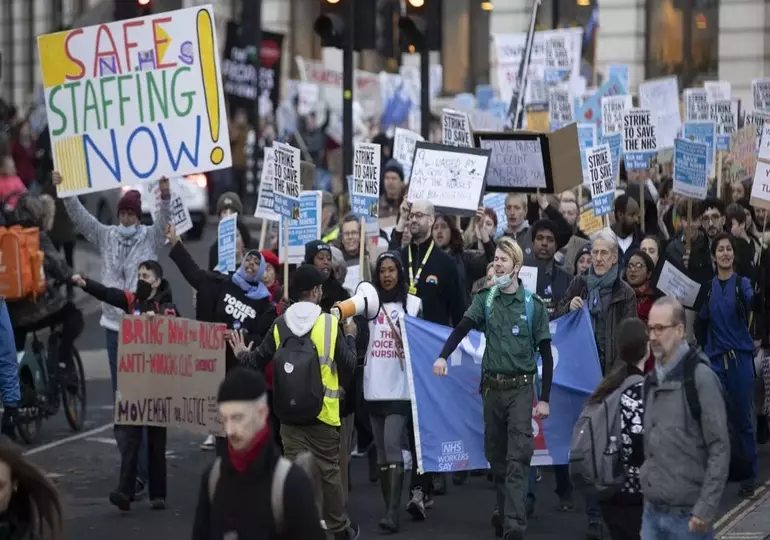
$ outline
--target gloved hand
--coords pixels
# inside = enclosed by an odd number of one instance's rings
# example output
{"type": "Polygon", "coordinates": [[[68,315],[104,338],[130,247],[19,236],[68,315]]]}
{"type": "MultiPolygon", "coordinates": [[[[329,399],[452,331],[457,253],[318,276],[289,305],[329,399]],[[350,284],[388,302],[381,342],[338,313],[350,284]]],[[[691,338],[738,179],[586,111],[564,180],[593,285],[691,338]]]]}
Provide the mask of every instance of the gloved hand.
{"type": "Polygon", "coordinates": [[[15,441],[16,439],[16,420],[18,413],[18,408],[15,406],[5,405],[2,420],[0,424],[0,433],[10,438],[15,441]]]}

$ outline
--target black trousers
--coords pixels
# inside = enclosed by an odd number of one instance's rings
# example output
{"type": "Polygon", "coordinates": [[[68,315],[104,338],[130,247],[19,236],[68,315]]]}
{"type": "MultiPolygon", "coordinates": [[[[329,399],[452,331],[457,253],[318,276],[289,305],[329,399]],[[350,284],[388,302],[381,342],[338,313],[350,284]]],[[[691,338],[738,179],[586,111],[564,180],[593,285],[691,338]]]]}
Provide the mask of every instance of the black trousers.
{"type": "MultiPolygon", "coordinates": [[[[70,268],[74,268],[74,254],[75,242],[74,241],[70,242],[53,242],[56,250],[59,251],[63,251],[66,263],[70,268]]],[[[66,287],[67,287],[68,298],[71,298],[73,294],[73,284],[70,282],[68,282],[66,287]]]]}
{"type": "Polygon", "coordinates": [[[611,540],[640,540],[641,536],[642,518],[643,506],[641,501],[637,504],[633,504],[628,501],[619,501],[616,497],[609,500],[600,502],[602,517],[609,531],[611,540]]]}
{"type": "MultiPolygon", "coordinates": [[[[146,426],[148,441],[148,468],[149,496],[150,500],[166,498],[167,490],[166,450],[167,434],[167,429],[162,427],[146,426]]],[[[133,497],[135,491],[139,454],[142,446],[143,426],[133,426],[119,425],[115,427],[122,439],[120,477],[118,491],[129,497],[133,497]]]]}

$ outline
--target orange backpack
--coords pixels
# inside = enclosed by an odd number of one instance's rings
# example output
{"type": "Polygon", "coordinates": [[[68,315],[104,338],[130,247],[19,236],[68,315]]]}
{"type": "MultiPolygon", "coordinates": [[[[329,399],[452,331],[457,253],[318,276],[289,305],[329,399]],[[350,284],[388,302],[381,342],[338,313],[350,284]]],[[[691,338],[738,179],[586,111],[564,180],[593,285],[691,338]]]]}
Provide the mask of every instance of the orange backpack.
{"type": "Polygon", "coordinates": [[[0,295],[10,301],[22,299],[30,296],[34,299],[45,291],[47,284],[43,267],[44,253],[40,250],[39,239],[39,229],[35,227],[27,228],[16,225],[9,228],[0,227],[0,295]]]}

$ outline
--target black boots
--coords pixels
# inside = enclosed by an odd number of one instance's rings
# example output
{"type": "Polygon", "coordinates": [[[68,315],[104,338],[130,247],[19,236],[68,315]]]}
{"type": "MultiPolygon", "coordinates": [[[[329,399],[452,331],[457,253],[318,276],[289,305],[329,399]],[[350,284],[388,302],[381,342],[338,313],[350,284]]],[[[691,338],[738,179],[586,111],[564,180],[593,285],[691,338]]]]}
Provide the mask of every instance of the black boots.
{"type": "Polygon", "coordinates": [[[379,521],[378,525],[381,531],[389,533],[394,533],[399,530],[401,506],[401,499],[403,490],[404,472],[403,464],[390,464],[380,468],[380,480],[383,497],[386,507],[386,515],[379,521]]]}
{"type": "Polygon", "coordinates": [[[377,460],[377,453],[374,444],[372,444],[367,452],[368,468],[369,481],[373,483],[377,482],[379,477],[379,466],[377,460]]]}

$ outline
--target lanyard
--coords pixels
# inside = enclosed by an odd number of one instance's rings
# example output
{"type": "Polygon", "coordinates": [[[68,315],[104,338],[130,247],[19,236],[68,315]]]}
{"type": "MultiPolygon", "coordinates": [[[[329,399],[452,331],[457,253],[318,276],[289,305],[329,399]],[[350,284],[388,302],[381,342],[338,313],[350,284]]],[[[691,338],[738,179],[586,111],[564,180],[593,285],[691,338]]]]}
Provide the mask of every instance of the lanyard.
{"type": "Polygon", "coordinates": [[[425,254],[415,276],[413,268],[411,245],[408,251],[408,257],[409,273],[410,285],[409,292],[412,294],[416,294],[416,286],[421,276],[424,267],[434,247],[434,242],[431,240],[431,244],[425,254]]]}

